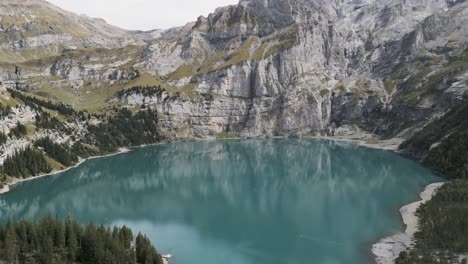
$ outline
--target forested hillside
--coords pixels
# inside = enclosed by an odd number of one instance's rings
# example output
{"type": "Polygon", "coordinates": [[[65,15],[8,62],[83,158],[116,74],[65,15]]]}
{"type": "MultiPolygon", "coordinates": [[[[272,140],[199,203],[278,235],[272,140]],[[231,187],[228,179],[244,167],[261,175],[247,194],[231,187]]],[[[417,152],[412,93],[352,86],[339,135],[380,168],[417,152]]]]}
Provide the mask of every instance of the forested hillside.
{"type": "Polygon", "coordinates": [[[401,150],[408,155],[422,160],[424,164],[434,169],[442,175],[451,179],[468,179],[468,103],[456,108],[441,117],[433,121],[400,146],[401,150]]]}
{"type": "MultiPolygon", "coordinates": [[[[468,181],[464,180],[457,180],[447,184],[440,188],[435,196],[428,202],[420,207],[417,212],[419,219],[419,226],[420,230],[416,233],[416,241],[415,248],[407,252],[403,252],[397,260],[397,264],[460,264],[458,256],[466,254],[468,249],[468,181]]],[[[466,259],[465,261],[460,263],[466,263],[466,259]]]]}
{"type": "Polygon", "coordinates": [[[416,248],[408,252],[403,252],[396,264],[430,264],[435,263],[446,264],[459,263],[457,255],[468,253],[468,118],[468,103],[452,110],[441,117],[433,121],[400,146],[404,153],[413,157],[421,159],[425,164],[446,178],[455,180],[443,186],[431,200],[419,208],[418,213],[420,230],[416,235],[416,248]]]}
{"type": "Polygon", "coordinates": [[[0,148],[2,152],[0,158],[0,186],[12,178],[26,178],[73,166],[81,159],[115,152],[121,147],[127,147],[155,143],[165,139],[159,128],[157,111],[146,107],[128,109],[124,107],[114,106],[104,113],[90,113],[86,111],[75,111],[73,107],[59,102],[38,96],[34,96],[17,90],[10,89],[2,92],[2,97],[0,101],[1,118],[6,125],[0,133],[0,148]]]}
{"type": "Polygon", "coordinates": [[[126,227],[108,227],[89,224],[84,226],[79,224],[70,217],[64,222],[57,218],[46,217],[37,222],[23,221],[15,223],[11,222],[0,224],[0,260],[10,263],[39,263],[46,264],[79,263],[100,264],[108,263],[117,264],[163,264],[161,256],[150,242],[148,238],[140,233],[135,237],[131,229],[126,227]]]}

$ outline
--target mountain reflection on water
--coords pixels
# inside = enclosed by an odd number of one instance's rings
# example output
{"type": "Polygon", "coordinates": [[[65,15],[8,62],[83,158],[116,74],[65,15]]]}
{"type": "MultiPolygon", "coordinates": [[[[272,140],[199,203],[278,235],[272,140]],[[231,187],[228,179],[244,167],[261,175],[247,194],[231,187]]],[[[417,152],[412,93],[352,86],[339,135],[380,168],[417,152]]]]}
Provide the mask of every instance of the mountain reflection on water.
{"type": "Polygon", "coordinates": [[[0,219],[36,219],[48,214],[64,218],[69,214],[82,223],[90,222],[109,225],[126,225],[146,233],[162,252],[175,253],[178,264],[191,263],[237,263],[367,263],[366,243],[380,236],[399,231],[402,227],[398,217],[398,207],[415,199],[424,186],[438,180],[432,173],[415,162],[386,151],[368,149],[349,144],[307,139],[274,139],[270,140],[241,140],[177,143],[144,148],[122,155],[91,160],[81,166],[58,175],[23,183],[8,193],[0,196],[0,219]]]}

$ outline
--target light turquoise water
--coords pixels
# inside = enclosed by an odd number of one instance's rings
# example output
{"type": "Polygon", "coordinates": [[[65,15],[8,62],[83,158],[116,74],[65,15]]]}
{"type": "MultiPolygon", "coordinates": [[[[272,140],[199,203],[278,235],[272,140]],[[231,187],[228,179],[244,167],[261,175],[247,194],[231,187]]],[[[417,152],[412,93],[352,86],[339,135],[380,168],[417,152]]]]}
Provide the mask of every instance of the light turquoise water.
{"type": "Polygon", "coordinates": [[[79,221],[110,225],[126,225],[147,234],[161,252],[175,254],[175,264],[299,264],[370,263],[369,251],[370,243],[381,236],[403,230],[398,210],[403,205],[415,200],[426,184],[440,180],[417,163],[386,151],[368,149],[347,144],[324,141],[300,139],[279,139],[275,140],[252,140],[179,143],[143,148],[127,154],[88,161],[80,167],[58,175],[23,183],[9,193],[0,196],[0,219],[35,219],[48,214],[65,217],[69,214],[79,221]]]}

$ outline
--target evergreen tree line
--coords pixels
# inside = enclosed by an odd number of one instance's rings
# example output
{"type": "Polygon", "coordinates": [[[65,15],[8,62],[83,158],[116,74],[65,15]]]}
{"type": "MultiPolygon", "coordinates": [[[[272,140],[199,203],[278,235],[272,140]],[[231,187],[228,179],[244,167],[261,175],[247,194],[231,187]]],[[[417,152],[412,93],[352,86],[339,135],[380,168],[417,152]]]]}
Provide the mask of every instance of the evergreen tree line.
{"type": "Polygon", "coordinates": [[[468,253],[468,181],[457,180],[447,184],[440,188],[435,196],[427,203],[420,207],[417,213],[419,220],[419,231],[416,235],[417,239],[423,242],[419,247],[443,251],[448,250],[458,253],[468,253]]]}
{"type": "Polygon", "coordinates": [[[3,188],[5,184],[7,179],[6,180],[6,176],[0,169],[0,188],[3,188]]]}
{"type": "Polygon", "coordinates": [[[46,129],[63,129],[64,127],[62,123],[55,117],[51,117],[49,113],[42,111],[38,111],[37,115],[36,116],[36,122],[35,120],[36,127],[46,129]]]}
{"type": "Polygon", "coordinates": [[[127,146],[136,146],[146,144],[154,143],[162,140],[164,138],[159,134],[157,112],[150,109],[140,111],[134,115],[128,109],[122,108],[124,109],[116,109],[116,114],[107,118],[106,122],[100,124],[95,126],[92,125],[88,127],[89,133],[86,138],[85,143],[96,146],[101,150],[105,152],[110,152],[115,151],[118,147],[127,146]]]}
{"type": "Polygon", "coordinates": [[[468,105],[464,105],[466,106],[456,109],[452,110],[440,118],[433,121],[421,130],[408,140],[401,144],[400,148],[404,149],[408,147],[412,147],[424,151],[428,151],[434,143],[439,141],[444,138],[448,132],[459,127],[464,125],[468,118],[468,105]]]}
{"type": "Polygon", "coordinates": [[[9,263],[40,263],[47,264],[62,263],[123,264],[163,264],[162,259],[160,255],[145,236],[138,234],[135,241],[131,229],[126,227],[116,227],[112,228],[90,224],[84,226],[80,225],[69,216],[64,222],[57,218],[46,217],[37,222],[25,221],[13,223],[0,224],[0,259],[9,263]]]}
{"type": "Polygon", "coordinates": [[[63,124],[55,117],[50,118],[50,114],[42,109],[43,108],[58,112],[59,114],[72,120],[77,117],[84,121],[91,115],[85,111],[80,111],[78,112],[72,107],[61,102],[55,103],[49,100],[48,101],[40,99],[36,97],[27,95],[16,90],[8,89],[13,98],[19,99],[26,105],[38,112],[39,118],[39,127],[46,128],[63,128],[63,124]]]}
{"type": "Polygon", "coordinates": [[[430,151],[429,154],[424,161],[425,164],[434,169],[441,174],[446,176],[450,179],[468,179],[468,128],[466,129],[461,129],[458,131],[453,133],[430,151]]]}
{"type": "MultiPolygon", "coordinates": [[[[86,157],[98,155],[115,151],[118,147],[129,146],[135,146],[154,143],[158,142],[164,139],[159,133],[157,117],[157,112],[149,109],[133,114],[127,109],[115,109],[116,113],[109,117],[100,117],[108,120],[96,126],[91,125],[87,128],[89,132],[84,139],[77,142],[71,147],[55,143],[49,138],[44,138],[36,141],[34,146],[43,149],[48,156],[56,160],[66,166],[72,166],[78,162],[78,157],[86,157]]],[[[25,149],[17,152],[6,159],[0,170],[6,175],[17,178],[23,178],[51,172],[51,168],[42,152],[31,147],[25,149]]],[[[18,137],[27,134],[27,128],[23,125],[18,123],[17,127],[11,130],[10,135],[18,137]]],[[[4,137],[0,136],[0,140],[5,141],[4,137]]]]}
{"type": "Polygon", "coordinates": [[[71,150],[74,154],[82,158],[87,158],[93,156],[97,156],[103,154],[100,150],[91,146],[88,146],[82,143],[82,141],[78,141],[72,146],[71,150]]]}
{"type": "Polygon", "coordinates": [[[456,180],[446,184],[438,190],[436,195],[429,201],[421,206],[417,211],[417,215],[419,219],[419,231],[415,234],[416,240],[416,245],[414,249],[409,252],[403,252],[397,260],[397,264],[459,264],[457,254],[465,254],[468,250],[468,181],[464,180],[456,180]]]}
{"type": "Polygon", "coordinates": [[[162,94],[165,90],[159,86],[136,86],[131,88],[117,92],[116,96],[120,98],[133,94],[140,94],[146,97],[158,96],[162,94]]]}
{"type": "Polygon", "coordinates": [[[421,206],[418,212],[420,229],[416,236],[416,247],[408,252],[403,252],[397,260],[397,264],[430,264],[434,263],[441,264],[459,263],[456,254],[468,252],[468,119],[468,103],[458,108],[452,110],[440,118],[433,121],[400,146],[409,153],[416,154],[416,158],[423,158],[423,163],[449,179],[458,179],[443,186],[429,202],[421,206]]]}
{"type": "Polygon", "coordinates": [[[397,264],[467,264],[466,261],[459,262],[457,256],[452,253],[448,252],[424,252],[420,250],[413,250],[409,252],[403,251],[399,256],[395,262],[397,264]]]}
{"type": "Polygon", "coordinates": [[[61,114],[68,117],[76,114],[75,110],[72,107],[60,102],[59,103],[55,103],[49,100],[49,101],[42,100],[38,98],[32,96],[28,96],[16,90],[10,89],[8,89],[8,90],[13,98],[16,98],[20,100],[25,104],[29,106],[33,109],[38,110],[40,109],[39,106],[42,107],[52,110],[56,111],[61,114]]]}
{"type": "Polygon", "coordinates": [[[10,138],[14,138],[13,137],[17,138],[21,138],[26,135],[27,135],[27,127],[24,125],[18,122],[17,121],[16,127],[15,127],[11,129],[9,134],[10,138]]]}
{"type": "Polygon", "coordinates": [[[402,144],[399,148],[406,149],[411,153],[417,152],[427,154],[423,156],[424,160],[424,164],[432,168],[446,177],[450,179],[468,179],[468,103],[463,106],[451,111],[444,116],[432,122],[410,139],[402,144]],[[434,147],[434,143],[441,143],[434,147]]]}
{"type": "Polygon", "coordinates": [[[43,154],[39,151],[31,147],[27,147],[26,149],[16,152],[12,155],[6,158],[2,167],[0,167],[2,173],[12,177],[19,178],[26,178],[30,176],[34,176],[43,173],[48,173],[52,171],[52,169],[45,158],[43,154]]]}
{"type": "Polygon", "coordinates": [[[1,103],[0,104],[0,118],[7,117],[11,112],[11,107],[7,105],[6,106],[1,103]]]}
{"type": "Polygon", "coordinates": [[[427,165],[433,168],[438,172],[451,179],[468,179],[468,103],[460,109],[452,111],[437,122],[435,122],[435,126],[441,126],[446,129],[444,137],[438,145],[430,149],[429,153],[424,162],[427,165]],[[447,133],[450,136],[446,137],[447,133]]]}
{"type": "Polygon", "coordinates": [[[55,143],[48,137],[46,137],[35,141],[34,145],[39,148],[42,148],[47,155],[55,160],[68,167],[73,165],[78,162],[78,156],[74,153],[71,150],[68,146],[55,143]]]}
{"type": "Polygon", "coordinates": [[[2,132],[0,130],[0,145],[4,144],[6,143],[8,139],[7,135],[6,135],[2,132]]]}

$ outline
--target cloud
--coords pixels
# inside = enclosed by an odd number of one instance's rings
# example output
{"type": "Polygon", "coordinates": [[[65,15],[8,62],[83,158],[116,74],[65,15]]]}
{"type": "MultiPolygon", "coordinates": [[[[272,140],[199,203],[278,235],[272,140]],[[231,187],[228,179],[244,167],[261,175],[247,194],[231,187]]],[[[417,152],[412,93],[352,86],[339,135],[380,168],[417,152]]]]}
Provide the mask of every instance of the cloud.
{"type": "Polygon", "coordinates": [[[109,23],[126,29],[143,30],[147,30],[159,28],[168,28],[177,26],[181,26],[189,22],[196,20],[198,16],[202,15],[206,16],[218,7],[239,3],[238,0],[202,0],[198,1],[190,0],[47,0],[50,2],[66,10],[81,14],[85,14],[92,17],[103,18],[109,23]]]}

